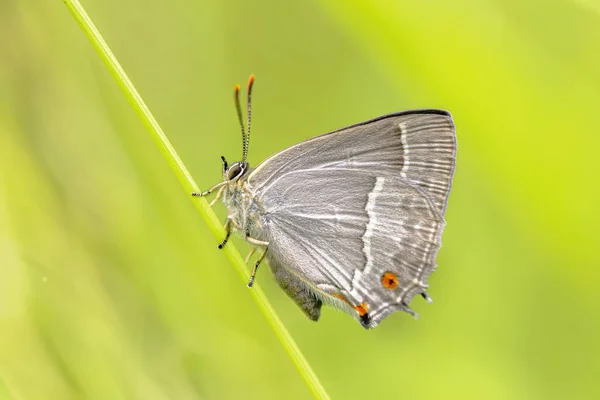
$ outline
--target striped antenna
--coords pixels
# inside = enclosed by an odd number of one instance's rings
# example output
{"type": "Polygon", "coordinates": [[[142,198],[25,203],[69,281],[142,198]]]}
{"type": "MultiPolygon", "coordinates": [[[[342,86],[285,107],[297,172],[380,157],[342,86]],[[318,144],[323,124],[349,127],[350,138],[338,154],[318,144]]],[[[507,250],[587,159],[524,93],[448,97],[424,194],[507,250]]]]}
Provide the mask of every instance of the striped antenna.
{"type": "Polygon", "coordinates": [[[238,119],[241,129],[243,148],[243,156],[244,161],[247,153],[247,136],[245,130],[243,121],[242,114],[240,99],[239,95],[240,89],[240,85],[236,83],[234,91],[234,98],[238,119]]]}
{"type": "Polygon", "coordinates": [[[247,133],[245,137],[245,141],[243,145],[243,153],[242,162],[245,162],[247,157],[249,143],[251,123],[251,97],[252,89],[254,81],[254,76],[252,73],[249,78],[247,92],[247,133]]]}

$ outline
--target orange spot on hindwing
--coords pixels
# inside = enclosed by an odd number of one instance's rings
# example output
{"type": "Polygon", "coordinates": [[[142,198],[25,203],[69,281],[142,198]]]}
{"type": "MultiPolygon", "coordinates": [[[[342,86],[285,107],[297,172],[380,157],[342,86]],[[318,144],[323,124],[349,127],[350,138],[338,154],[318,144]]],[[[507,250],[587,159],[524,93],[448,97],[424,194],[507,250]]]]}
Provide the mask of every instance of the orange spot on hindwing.
{"type": "Polygon", "coordinates": [[[354,306],[354,309],[360,314],[358,315],[362,317],[365,316],[368,312],[368,308],[367,304],[364,302],[357,306],[354,306]]]}
{"type": "Polygon", "coordinates": [[[370,315],[369,317],[368,310],[369,310],[368,305],[364,302],[359,305],[355,306],[344,296],[338,293],[335,293],[331,295],[343,301],[352,307],[358,314],[360,318],[360,321],[363,326],[368,329],[370,328],[371,320],[370,315]]]}
{"type": "Polygon", "coordinates": [[[394,273],[390,272],[385,272],[382,277],[382,283],[385,288],[391,289],[395,289],[398,285],[399,284],[397,276],[394,273]]]}

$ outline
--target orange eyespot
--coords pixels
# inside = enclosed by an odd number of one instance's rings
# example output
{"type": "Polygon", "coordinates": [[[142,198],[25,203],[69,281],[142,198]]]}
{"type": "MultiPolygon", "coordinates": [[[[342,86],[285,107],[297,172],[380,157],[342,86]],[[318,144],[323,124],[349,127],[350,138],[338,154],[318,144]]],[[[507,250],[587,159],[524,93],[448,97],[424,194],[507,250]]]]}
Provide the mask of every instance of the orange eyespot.
{"type": "Polygon", "coordinates": [[[391,272],[385,272],[382,277],[382,283],[385,288],[392,289],[396,288],[399,284],[397,276],[391,272]]]}
{"type": "Polygon", "coordinates": [[[358,312],[359,316],[363,317],[364,316],[368,313],[368,307],[366,303],[361,303],[360,305],[356,306],[354,306],[354,309],[358,312]]]}

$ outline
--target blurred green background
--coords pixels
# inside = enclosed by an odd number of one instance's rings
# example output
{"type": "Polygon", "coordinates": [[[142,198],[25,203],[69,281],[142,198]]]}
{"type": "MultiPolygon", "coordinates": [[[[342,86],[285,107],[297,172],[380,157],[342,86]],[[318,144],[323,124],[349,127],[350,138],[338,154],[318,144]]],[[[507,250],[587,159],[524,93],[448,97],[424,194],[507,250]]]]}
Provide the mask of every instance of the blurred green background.
{"type": "MultiPolygon", "coordinates": [[[[600,161],[600,73],[600,4],[593,0],[352,1],[336,0],[287,1],[87,0],[84,5],[201,187],[207,188],[220,180],[220,154],[233,161],[240,156],[241,143],[232,100],[233,85],[256,73],[250,160],[253,164],[300,140],[378,115],[410,108],[438,107],[450,110],[456,119],[459,146],[457,167],[438,270],[430,279],[432,306],[416,298],[412,305],[422,316],[417,322],[406,314],[394,314],[375,330],[367,331],[345,314],[326,308],[319,323],[310,323],[277,286],[265,267],[257,278],[333,399],[600,399],[600,161]]],[[[237,276],[108,72],[60,0],[0,1],[0,399],[307,399],[311,395],[237,276]]],[[[243,255],[250,248],[237,240],[243,255]]]]}

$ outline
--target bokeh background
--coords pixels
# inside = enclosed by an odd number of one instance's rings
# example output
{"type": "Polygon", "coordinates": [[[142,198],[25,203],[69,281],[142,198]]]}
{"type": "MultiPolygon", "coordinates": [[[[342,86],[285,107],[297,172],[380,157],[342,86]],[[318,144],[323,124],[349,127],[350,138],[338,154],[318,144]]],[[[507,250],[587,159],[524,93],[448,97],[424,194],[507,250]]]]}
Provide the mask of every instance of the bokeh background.
{"type": "MultiPolygon", "coordinates": [[[[254,165],[273,153],[308,137],[383,114],[410,108],[438,107],[450,110],[456,119],[459,146],[457,167],[438,270],[430,279],[432,306],[417,298],[413,303],[421,318],[396,313],[375,330],[366,332],[349,316],[326,308],[319,323],[310,323],[276,285],[266,267],[257,278],[333,399],[600,399],[600,159],[600,4],[593,0],[285,1],[89,0],[82,2],[198,182],[205,189],[220,180],[220,154],[234,160],[240,156],[240,137],[232,100],[233,84],[256,74],[250,159],[254,165]]],[[[311,395],[226,258],[108,72],[60,0],[2,0],[0,8],[0,399],[308,399],[311,395]]],[[[243,254],[250,248],[237,240],[243,254]]]]}

